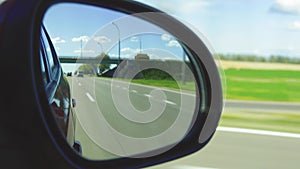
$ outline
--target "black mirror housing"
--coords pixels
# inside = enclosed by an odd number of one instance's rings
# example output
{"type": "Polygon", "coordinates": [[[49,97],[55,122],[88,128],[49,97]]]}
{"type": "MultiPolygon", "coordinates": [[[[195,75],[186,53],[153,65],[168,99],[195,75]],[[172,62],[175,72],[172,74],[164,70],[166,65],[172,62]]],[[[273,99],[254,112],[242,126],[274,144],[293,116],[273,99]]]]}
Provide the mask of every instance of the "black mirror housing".
{"type": "MultiPolygon", "coordinates": [[[[13,1],[8,1],[1,4],[0,19],[0,47],[2,54],[0,61],[4,63],[1,67],[5,81],[1,86],[4,91],[1,97],[1,109],[0,133],[4,139],[0,141],[1,162],[8,168],[109,168],[138,168],[150,166],[179,158],[200,150],[203,147],[210,141],[216,129],[222,111],[223,101],[221,81],[213,56],[199,37],[185,25],[174,18],[158,10],[134,1],[120,0],[104,0],[100,1],[94,0],[17,0],[13,1]],[[41,25],[44,14],[51,5],[63,2],[67,2],[84,4],[113,10],[128,14],[137,14],[136,17],[151,23],[169,32],[182,42],[182,44],[194,57],[192,58],[193,66],[193,71],[200,75],[196,77],[198,86],[204,86],[203,91],[199,90],[199,95],[204,95],[199,101],[199,111],[195,117],[194,122],[189,131],[186,135],[177,145],[161,154],[142,158],[123,157],[117,159],[101,161],[94,161],[83,158],[79,153],[69,146],[56,123],[54,116],[50,113],[52,110],[48,103],[48,96],[45,90],[42,80],[42,73],[40,69],[40,61],[39,54],[41,25]],[[13,162],[20,159],[20,163],[13,162]],[[150,15],[143,13],[152,13],[150,15]]],[[[73,107],[77,106],[76,99],[71,100],[73,107]]],[[[79,142],[75,145],[82,151],[79,142]]]]}

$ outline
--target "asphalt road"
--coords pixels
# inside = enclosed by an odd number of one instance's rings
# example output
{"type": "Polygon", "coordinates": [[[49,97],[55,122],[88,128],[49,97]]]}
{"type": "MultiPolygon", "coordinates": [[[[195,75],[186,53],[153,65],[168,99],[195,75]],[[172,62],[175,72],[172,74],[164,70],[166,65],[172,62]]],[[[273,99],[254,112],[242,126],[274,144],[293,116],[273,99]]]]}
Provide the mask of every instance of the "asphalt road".
{"type": "Polygon", "coordinates": [[[167,163],[152,167],[149,168],[154,169],[208,169],[212,168],[229,169],[284,169],[282,168],[291,169],[298,169],[300,166],[299,156],[300,158],[300,138],[295,138],[265,135],[260,135],[245,133],[241,133],[221,131],[218,130],[211,142],[203,149],[189,156],[167,163]]]}
{"type": "Polygon", "coordinates": [[[245,110],[253,112],[261,112],[280,113],[300,113],[300,105],[299,103],[281,102],[276,102],[256,101],[243,101],[231,100],[227,100],[225,103],[225,109],[228,110],[232,110],[230,109],[245,111],[245,110]]]}
{"type": "MultiPolygon", "coordinates": [[[[108,125],[101,125],[108,121],[118,131],[134,137],[145,137],[157,134],[150,131],[160,132],[170,126],[163,121],[169,120],[169,124],[173,123],[178,114],[178,107],[180,100],[174,93],[167,93],[165,97],[160,97],[162,102],[167,106],[165,113],[169,114],[168,117],[157,123],[150,126],[132,124],[120,125],[123,123],[120,117],[110,110],[116,108],[111,105],[111,94],[106,92],[110,90],[108,81],[95,81],[91,78],[80,78],[74,77],[70,79],[73,90],[73,97],[77,99],[77,105],[76,109],[77,119],[76,138],[80,140],[83,146],[83,154],[86,158],[93,159],[106,159],[117,158],[119,157],[102,148],[99,144],[106,144],[110,147],[115,147],[116,151],[121,150],[124,152],[128,151],[123,149],[127,145],[121,141],[108,125]],[[106,143],[103,143],[104,137],[110,137],[106,143]],[[153,129],[153,126],[160,126],[161,130],[153,129]],[[104,116],[99,116],[99,114],[104,114],[104,116]],[[148,131],[150,132],[140,132],[142,131],[148,131]]],[[[299,168],[300,164],[299,158],[300,156],[300,138],[286,136],[286,137],[263,134],[244,133],[218,130],[211,142],[202,150],[194,154],[178,160],[160,165],[151,168],[155,169],[159,168],[166,169],[192,169],[215,168],[246,169],[258,168],[262,169],[267,168],[278,169],[285,168],[294,169],[299,168]]],[[[226,101],[225,109],[228,111],[233,110],[243,110],[248,109],[252,111],[275,112],[282,112],[299,113],[300,107],[298,104],[265,102],[264,103],[256,102],[233,101],[226,101]]],[[[133,104],[139,111],[144,111],[150,107],[149,100],[151,95],[147,89],[141,89],[139,85],[134,88],[129,88],[131,94],[129,95],[130,99],[137,100],[133,104]]],[[[190,104],[185,107],[185,112],[192,111],[187,107],[193,107],[193,96],[186,96],[190,104]]],[[[115,85],[117,92],[121,92],[127,89],[121,85],[115,85]]],[[[160,105],[154,102],[154,104],[160,105]]]]}
{"type": "MultiPolygon", "coordinates": [[[[217,169],[215,168],[224,169],[280,169],[284,168],[291,169],[298,169],[300,166],[300,135],[298,134],[283,133],[264,131],[249,130],[245,132],[245,131],[237,129],[238,132],[234,131],[223,131],[220,127],[209,144],[201,150],[191,155],[177,160],[149,168],[152,169],[217,169]]],[[[255,101],[246,101],[226,100],[224,109],[226,112],[235,111],[246,112],[283,113],[300,113],[300,103],[263,102],[255,101]]]]}
{"type": "Polygon", "coordinates": [[[82,133],[76,135],[77,139],[82,143],[84,156],[93,159],[99,159],[116,158],[112,153],[122,156],[126,156],[139,154],[173,144],[181,140],[188,130],[194,117],[194,110],[196,106],[196,99],[195,95],[188,93],[182,95],[178,92],[165,89],[163,93],[159,91],[157,87],[148,87],[143,85],[131,84],[130,87],[128,82],[118,81],[111,82],[111,80],[88,77],[75,77],[69,78],[72,88],[72,97],[76,99],[77,104],[75,109],[78,123],[76,123],[77,129],[77,133],[82,133]],[[92,148],[87,148],[86,144],[93,144],[92,148]]]}

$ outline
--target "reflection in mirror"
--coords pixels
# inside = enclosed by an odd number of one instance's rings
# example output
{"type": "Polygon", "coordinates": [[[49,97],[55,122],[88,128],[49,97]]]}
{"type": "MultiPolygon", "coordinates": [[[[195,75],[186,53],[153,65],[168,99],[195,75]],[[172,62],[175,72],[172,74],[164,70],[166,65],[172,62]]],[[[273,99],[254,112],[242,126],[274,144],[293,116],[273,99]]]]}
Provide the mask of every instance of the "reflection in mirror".
{"type": "MultiPolygon", "coordinates": [[[[57,118],[58,123],[71,146],[80,150],[83,157],[95,160],[101,160],[128,157],[136,158],[152,156],[165,152],[180,142],[189,131],[199,111],[199,99],[198,88],[193,71],[193,67],[190,61],[191,55],[178,39],[166,31],[146,21],[139,19],[139,15],[130,15],[97,7],[71,3],[60,3],[49,8],[44,17],[43,23],[45,27],[44,31],[49,33],[49,39],[42,37],[41,54],[41,64],[46,85],[46,91],[55,95],[49,94],[49,101],[57,118]],[[61,64],[64,75],[59,76],[49,70],[49,57],[55,57],[54,52],[56,52],[61,64]],[[52,81],[58,81],[56,91],[49,91],[46,84],[52,81]],[[54,48],[44,45],[52,42],[54,48]]],[[[59,70],[59,65],[53,67],[59,70]]]]}

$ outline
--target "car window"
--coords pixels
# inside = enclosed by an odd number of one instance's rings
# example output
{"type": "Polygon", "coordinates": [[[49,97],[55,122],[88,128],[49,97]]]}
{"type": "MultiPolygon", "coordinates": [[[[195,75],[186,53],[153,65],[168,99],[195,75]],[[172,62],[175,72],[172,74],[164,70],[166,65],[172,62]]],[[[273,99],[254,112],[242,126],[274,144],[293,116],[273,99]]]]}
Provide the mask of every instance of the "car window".
{"type": "Polygon", "coordinates": [[[47,34],[46,36],[44,29],[41,29],[41,37],[43,49],[42,49],[44,53],[45,54],[48,61],[49,66],[49,70],[52,74],[54,72],[56,63],[55,62],[52,51],[51,52],[51,48],[49,42],[47,38],[47,34]]]}
{"type": "Polygon", "coordinates": [[[43,26],[41,29],[41,44],[40,53],[42,77],[43,83],[44,81],[46,91],[49,98],[49,104],[53,108],[53,113],[62,132],[67,136],[68,123],[68,119],[70,108],[70,100],[69,87],[65,79],[60,76],[56,76],[61,73],[59,67],[59,63],[56,57],[55,51],[51,50],[52,46],[50,39],[46,34],[46,30],[43,26]]]}
{"type": "Polygon", "coordinates": [[[46,71],[46,67],[44,59],[46,59],[42,56],[44,56],[42,51],[40,49],[40,57],[41,65],[42,75],[42,79],[45,85],[49,83],[50,82],[48,72],[46,71]]]}

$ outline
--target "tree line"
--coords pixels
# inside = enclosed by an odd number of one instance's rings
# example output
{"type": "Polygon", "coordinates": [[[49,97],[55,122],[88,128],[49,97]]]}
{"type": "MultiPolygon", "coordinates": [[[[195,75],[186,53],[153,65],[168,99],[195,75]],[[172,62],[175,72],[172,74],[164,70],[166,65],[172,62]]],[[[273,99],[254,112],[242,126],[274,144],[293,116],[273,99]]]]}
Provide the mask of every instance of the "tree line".
{"type": "MultiPolygon", "coordinates": [[[[109,70],[110,66],[110,64],[104,63],[99,64],[95,63],[91,64],[83,64],[78,68],[79,69],[75,71],[75,74],[80,71],[84,73],[85,74],[92,74],[90,75],[94,74],[101,73],[107,70],[109,70]]],[[[104,59],[109,59],[109,55],[105,53],[102,53],[95,58],[99,60],[99,62],[104,59]]]]}
{"type": "Polygon", "coordinates": [[[285,56],[277,55],[272,55],[268,57],[254,55],[250,55],[232,54],[217,54],[218,57],[222,60],[242,61],[258,62],[262,62],[279,63],[285,63],[296,64],[300,64],[300,58],[289,57],[285,56]]]}

